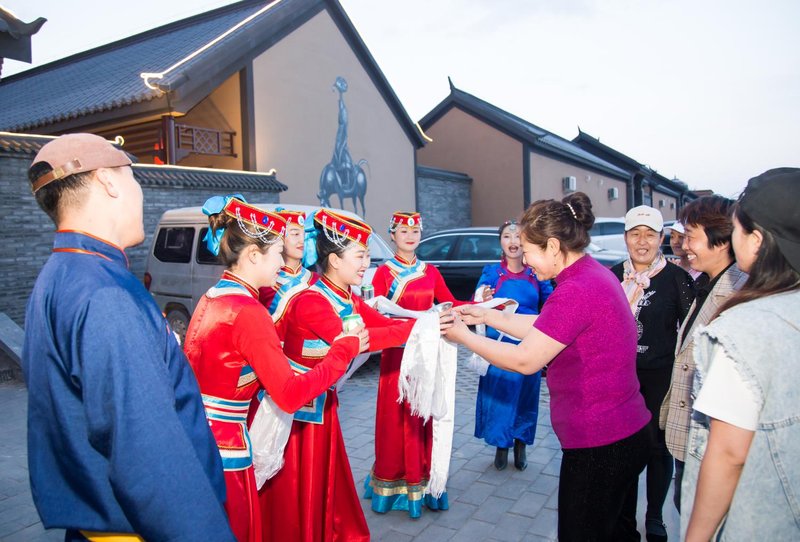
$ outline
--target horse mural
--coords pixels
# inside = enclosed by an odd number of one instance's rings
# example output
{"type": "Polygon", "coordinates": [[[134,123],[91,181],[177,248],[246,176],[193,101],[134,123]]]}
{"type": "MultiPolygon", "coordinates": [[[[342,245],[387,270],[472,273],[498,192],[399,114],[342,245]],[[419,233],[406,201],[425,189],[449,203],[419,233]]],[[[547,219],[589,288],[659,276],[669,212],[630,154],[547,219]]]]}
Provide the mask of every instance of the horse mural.
{"type": "Polygon", "coordinates": [[[368,162],[364,158],[354,163],[348,149],[347,139],[348,117],[347,109],[344,102],[343,95],[348,89],[348,85],[345,79],[339,75],[332,86],[339,94],[339,107],[338,126],[333,154],[331,161],[323,167],[320,178],[320,189],[317,195],[321,206],[330,207],[330,199],[333,194],[337,194],[339,199],[339,207],[344,209],[343,200],[347,198],[352,198],[355,213],[358,213],[357,199],[361,203],[362,217],[366,215],[364,200],[367,189],[367,178],[363,168],[368,162]]]}

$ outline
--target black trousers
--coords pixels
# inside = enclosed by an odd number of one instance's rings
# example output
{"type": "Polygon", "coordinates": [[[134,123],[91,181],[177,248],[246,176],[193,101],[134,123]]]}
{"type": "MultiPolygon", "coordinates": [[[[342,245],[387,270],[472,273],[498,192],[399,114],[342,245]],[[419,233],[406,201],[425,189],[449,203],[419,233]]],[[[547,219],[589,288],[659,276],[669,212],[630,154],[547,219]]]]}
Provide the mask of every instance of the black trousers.
{"type": "MultiPolygon", "coordinates": [[[[658,422],[661,405],[670,385],[672,366],[663,369],[637,370],[637,374],[640,384],[640,391],[644,398],[646,406],[651,413],[652,417],[649,424],[653,438],[652,447],[647,461],[646,486],[647,502],[646,519],[652,519],[661,522],[663,518],[662,511],[672,478],[673,470],[673,459],[667,448],[665,440],[665,432],[659,429],[658,422]]],[[[631,488],[625,502],[626,514],[635,516],[638,497],[638,483],[631,488]]]]}
{"type": "Polygon", "coordinates": [[[639,475],[646,465],[652,446],[651,428],[647,425],[634,435],[605,446],[590,448],[563,450],[558,499],[559,510],[558,523],[558,537],[560,542],[621,542],[640,539],[636,526],[635,507],[633,516],[624,510],[623,505],[631,487],[637,485],[639,475]]]}

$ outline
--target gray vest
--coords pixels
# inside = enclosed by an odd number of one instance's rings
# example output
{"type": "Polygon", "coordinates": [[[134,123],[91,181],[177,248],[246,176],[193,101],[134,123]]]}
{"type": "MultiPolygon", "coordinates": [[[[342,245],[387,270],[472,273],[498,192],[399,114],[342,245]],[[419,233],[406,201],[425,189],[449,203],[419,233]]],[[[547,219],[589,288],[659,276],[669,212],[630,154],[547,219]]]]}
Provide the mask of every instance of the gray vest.
{"type": "MultiPolygon", "coordinates": [[[[761,405],[757,428],[727,516],[723,522],[717,540],[723,541],[782,540],[800,540],[800,387],[797,382],[800,371],[800,290],[771,296],[738,305],[727,311],[696,334],[695,360],[697,365],[693,398],[702,385],[702,379],[708,372],[713,346],[721,345],[732,360],[761,405]]],[[[682,490],[681,533],[684,538],[694,500],[700,464],[705,451],[709,432],[709,418],[695,411],[691,420],[682,490]]]]}

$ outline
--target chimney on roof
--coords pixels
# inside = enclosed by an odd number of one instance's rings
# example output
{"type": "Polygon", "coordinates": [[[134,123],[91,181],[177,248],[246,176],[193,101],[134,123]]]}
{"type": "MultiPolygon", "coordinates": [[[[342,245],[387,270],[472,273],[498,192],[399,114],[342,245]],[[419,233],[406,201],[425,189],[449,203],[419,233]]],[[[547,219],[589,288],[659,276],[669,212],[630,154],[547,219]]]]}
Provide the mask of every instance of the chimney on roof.
{"type": "Polygon", "coordinates": [[[8,58],[29,63],[32,61],[31,47],[31,36],[39,31],[42,25],[46,22],[46,18],[40,17],[29,23],[25,23],[20,20],[5,8],[0,7],[0,76],[2,72],[2,66],[4,58],[8,58]]]}

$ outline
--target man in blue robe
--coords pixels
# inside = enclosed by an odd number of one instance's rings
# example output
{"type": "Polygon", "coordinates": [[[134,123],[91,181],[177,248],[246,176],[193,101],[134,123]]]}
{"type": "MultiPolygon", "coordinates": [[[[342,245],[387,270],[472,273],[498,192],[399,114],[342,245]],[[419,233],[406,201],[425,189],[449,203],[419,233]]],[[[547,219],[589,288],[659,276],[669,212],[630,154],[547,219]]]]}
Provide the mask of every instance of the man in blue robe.
{"type": "Polygon", "coordinates": [[[123,540],[234,541],[223,507],[225,488],[219,452],[207,423],[197,383],[183,353],[152,297],[129,269],[124,249],[144,241],[142,190],[134,178],[129,157],[102,138],[91,134],[70,134],[45,144],[35,158],[29,172],[35,199],[57,226],[53,251],[37,279],[27,307],[23,367],[29,391],[28,424],[28,460],[33,498],[45,528],[66,528],[66,540],[96,540],[115,533],[123,540]]]}

